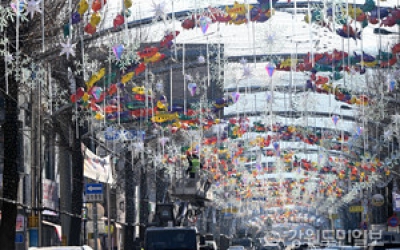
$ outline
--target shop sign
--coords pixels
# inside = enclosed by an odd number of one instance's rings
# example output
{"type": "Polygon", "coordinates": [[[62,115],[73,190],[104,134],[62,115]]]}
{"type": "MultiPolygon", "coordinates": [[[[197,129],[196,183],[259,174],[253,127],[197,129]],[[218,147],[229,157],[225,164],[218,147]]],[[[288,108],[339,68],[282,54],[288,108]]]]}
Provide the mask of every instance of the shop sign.
{"type": "Polygon", "coordinates": [[[352,213],[360,213],[364,211],[364,207],[362,206],[350,206],[349,208],[349,212],[352,213]]]}

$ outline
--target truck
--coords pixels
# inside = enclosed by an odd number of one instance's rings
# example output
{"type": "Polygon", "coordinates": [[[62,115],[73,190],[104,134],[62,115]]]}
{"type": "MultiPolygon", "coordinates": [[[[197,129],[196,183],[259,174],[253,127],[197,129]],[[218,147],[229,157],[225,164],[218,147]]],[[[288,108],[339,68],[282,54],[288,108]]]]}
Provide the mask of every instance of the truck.
{"type": "Polygon", "coordinates": [[[145,230],[144,246],[144,250],[199,250],[200,235],[195,227],[150,227],[145,230]]]}

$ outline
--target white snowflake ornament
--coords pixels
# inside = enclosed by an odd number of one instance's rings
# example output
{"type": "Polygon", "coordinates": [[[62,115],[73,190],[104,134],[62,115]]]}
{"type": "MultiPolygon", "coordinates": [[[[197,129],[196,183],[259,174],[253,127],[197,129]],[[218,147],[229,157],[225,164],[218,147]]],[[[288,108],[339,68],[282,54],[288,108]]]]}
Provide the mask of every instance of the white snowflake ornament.
{"type": "Polygon", "coordinates": [[[28,15],[29,13],[31,18],[32,19],[36,11],[37,12],[42,13],[41,9],[40,8],[39,4],[41,1],[42,0],[37,1],[33,0],[29,0],[26,5],[26,10],[28,15]]]}
{"type": "Polygon", "coordinates": [[[244,58],[243,57],[240,61],[239,60],[240,64],[244,66],[245,65],[247,64],[247,60],[244,58]]]}
{"type": "Polygon", "coordinates": [[[205,59],[203,55],[200,55],[197,59],[198,63],[202,64],[205,63],[205,59]]]}
{"type": "Polygon", "coordinates": [[[71,40],[69,39],[68,38],[67,43],[60,43],[62,47],[63,47],[61,52],[60,55],[60,56],[64,54],[66,54],[67,60],[69,59],[69,55],[75,56],[75,51],[74,51],[76,44],[75,42],[75,44],[71,44],[71,40]]]}
{"type": "Polygon", "coordinates": [[[163,0],[162,2],[157,4],[153,1],[152,6],[152,12],[156,13],[155,14],[155,18],[164,18],[165,16],[165,8],[166,4],[163,0]]]}
{"type": "Polygon", "coordinates": [[[400,115],[398,114],[394,114],[396,115],[392,115],[392,122],[398,124],[400,123],[400,115]]]}
{"type": "Polygon", "coordinates": [[[269,44],[273,44],[275,41],[275,37],[276,37],[275,33],[268,33],[266,36],[266,42],[269,44]]]}
{"type": "Polygon", "coordinates": [[[12,54],[7,54],[5,57],[5,62],[7,63],[11,63],[14,59],[12,54]]]}
{"type": "Polygon", "coordinates": [[[384,131],[384,140],[386,141],[390,141],[392,139],[393,133],[393,131],[390,127],[389,129],[384,131]]]}
{"type": "Polygon", "coordinates": [[[248,66],[244,66],[243,69],[243,75],[244,77],[248,77],[252,76],[252,71],[250,67],[248,66]]]}

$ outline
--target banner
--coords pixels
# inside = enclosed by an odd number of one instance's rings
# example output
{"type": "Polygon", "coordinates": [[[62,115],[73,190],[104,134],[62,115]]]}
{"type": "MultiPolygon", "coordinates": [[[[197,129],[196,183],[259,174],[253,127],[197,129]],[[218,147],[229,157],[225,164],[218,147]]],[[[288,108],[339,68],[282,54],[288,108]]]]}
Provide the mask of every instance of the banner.
{"type": "MultiPolygon", "coordinates": [[[[59,208],[58,201],[59,200],[58,195],[58,184],[55,182],[51,180],[47,179],[43,179],[42,182],[42,199],[43,205],[45,208],[49,208],[53,210],[55,210],[59,208]]],[[[57,215],[57,213],[52,212],[54,211],[49,211],[45,210],[44,212],[47,212],[44,214],[51,215],[57,215]]]]}
{"type": "Polygon", "coordinates": [[[84,176],[91,179],[96,180],[103,183],[110,183],[110,185],[113,181],[112,174],[111,161],[110,156],[105,156],[107,157],[102,158],[98,156],[91,151],[83,144],[81,145],[84,158],[84,176]]]}

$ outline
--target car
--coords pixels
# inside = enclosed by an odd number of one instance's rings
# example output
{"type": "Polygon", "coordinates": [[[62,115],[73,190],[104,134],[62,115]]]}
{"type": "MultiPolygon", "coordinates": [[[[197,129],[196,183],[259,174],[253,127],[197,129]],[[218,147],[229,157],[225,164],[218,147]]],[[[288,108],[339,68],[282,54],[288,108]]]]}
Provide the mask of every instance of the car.
{"type": "Polygon", "coordinates": [[[267,245],[260,247],[260,250],[282,250],[282,248],[277,244],[275,245],[267,245]]]}
{"type": "Polygon", "coordinates": [[[245,247],[243,246],[231,246],[227,249],[230,250],[245,250],[245,247]]]}

